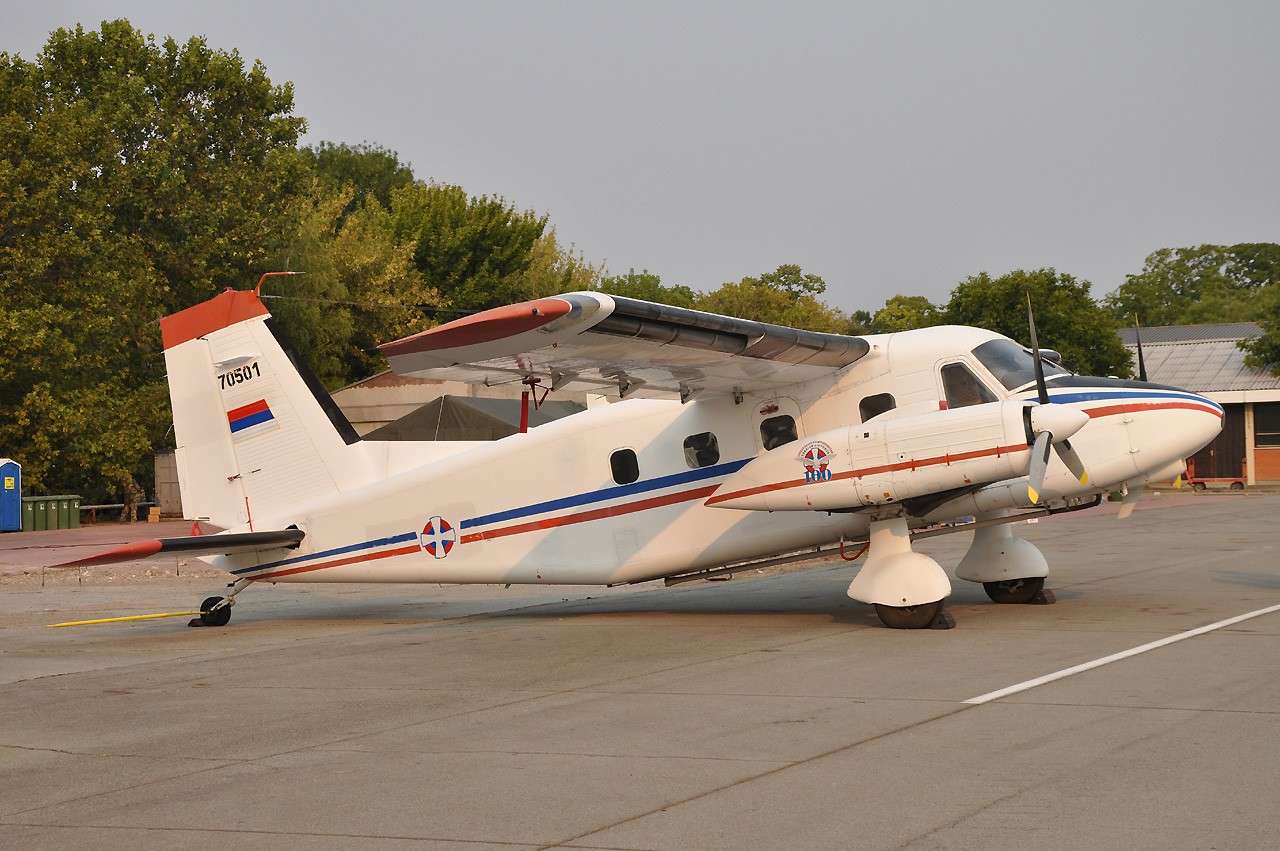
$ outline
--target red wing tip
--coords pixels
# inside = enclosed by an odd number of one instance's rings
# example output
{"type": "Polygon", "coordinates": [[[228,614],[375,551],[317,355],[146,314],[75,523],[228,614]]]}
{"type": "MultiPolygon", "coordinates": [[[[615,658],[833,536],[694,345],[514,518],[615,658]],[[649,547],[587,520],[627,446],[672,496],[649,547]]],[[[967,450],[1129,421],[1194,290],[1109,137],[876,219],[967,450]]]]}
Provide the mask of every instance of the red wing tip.
{"type": "Polygon", "coordinates": [[[116,563],[138,560],[151,556],[162,551],[163,545],[160,540],[154,539],[129,543],[111,550],[74,560],[54,565],[52,567],[87,566],[94,565],[116,563]]]}
{"type": "Polygon", "coordinates": [[[480,344],[509,337],[541,327],[569,313],[573,306],[564,299],[550,297],[491,309],[455,320],[401,339],[382,344],[377,348],[387,355],[400,355],[480,344]]]}

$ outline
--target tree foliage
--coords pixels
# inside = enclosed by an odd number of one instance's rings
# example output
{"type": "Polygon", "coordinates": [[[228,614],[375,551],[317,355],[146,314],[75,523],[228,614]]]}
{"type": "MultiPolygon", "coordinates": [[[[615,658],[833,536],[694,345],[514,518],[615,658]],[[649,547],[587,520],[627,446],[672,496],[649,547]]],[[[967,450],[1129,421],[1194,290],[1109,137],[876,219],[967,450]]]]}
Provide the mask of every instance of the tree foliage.
{"type": "Polygon", "coordinates": [[[1254,320],[1267,303],[1269,291],[1280,283],[1280,245],[1273,243],[1244,243],[1235,245],[1205,245],[1183,248],[1162,248],[1148,255],[1140,272],[1126,277],[1126,281],[1105,299],[1106,305],[1122,324],[1131,324],[1136,317],[1143,325],[1165,325],[1254,320]]]}
{"type": "Polygon", "coordinates": [[[945,321],[943,311],[923,296],[909,296],[900,294],[887,299],[883,307],[874,314],[871,321],[871,328],[878,333],[883,333],[910,330],[938,325],[945,321]]]}
{"type": "Polygon", "coordinates": [[[366,142],[356,145],[352,145],[323,141],[318,144],[300,149],[316,175],[334,191],[351,188],[351,197],[343,211],[344,216],[363,206],[368,199],[373,198],[384,208],[390,207],[392,191],[414,183],[414,176],[411,166],[401,162],[397,153],[384,147],[366,142]]]}
{"type": "Polygon", "coordinates": [[[1050,268],[1034,270],[1017,270],[994,278],[985,272],[969,277],[954,288],[945,312],[947,322],[987,328],[1029,345],[1027,299],[1029,294],[1034,307],[1040,345],[1060,351],[1065,366],[1082,374],[1129,376],[1131,372],[1130,356],[1118,337],[1116,320],[1090,296],[1090,283],[1050,268]]]}
{"type": "Polygon", "coordinates": [[[804,273],[798,265],[784,264],[772,272],[746,277],[737,282],[726,282],[717,289],[697,297],[693,305],[697,309],[752,320],[829,333],[847,333],[851,320],[841,312],[818,298],[826,289],[825,281],[817,275],[804,273]]]}
{"type": "Polygon", "coordinates": [[[294,115],[291,87],[273,84],[260,64],[247,65],[237,53],[213,50],[201,39],[155,41],[123,21],[109,21],[98,30],[59,29],[33,61],[0,53],[0,327],[6,330],[0,354],[0,444],[23,460],[27,483],[34,489],[74,490],[96,499],[134,489],[151,447],[162,442],[169,420],[156,320],[260,269],[289,223],[286,211],[306,172],[295,146],[304,121],[294,115]]]}
{"type": "Polygon", "coordinates": [[[528,211],[520,211],[500,197],[471,197],[460,186],[417,182],[391,192],[391,224],[397,240],[413,242],[413,263],[426,280],[443,294],[454,309],[478,310],[520,301],[525,297],[521,275],[531,267],[533,248],[546,229],[547,217],[528,211]]]}
{"type": "Polygon", "coordinates": [[[685,308],[692,308],[699,294],[686,285],[664,285],[659,276],[646,270],[638,272],[633,269],[625,274],[606,276],[601,279],[597,288],[600,292],[685,308]]]}

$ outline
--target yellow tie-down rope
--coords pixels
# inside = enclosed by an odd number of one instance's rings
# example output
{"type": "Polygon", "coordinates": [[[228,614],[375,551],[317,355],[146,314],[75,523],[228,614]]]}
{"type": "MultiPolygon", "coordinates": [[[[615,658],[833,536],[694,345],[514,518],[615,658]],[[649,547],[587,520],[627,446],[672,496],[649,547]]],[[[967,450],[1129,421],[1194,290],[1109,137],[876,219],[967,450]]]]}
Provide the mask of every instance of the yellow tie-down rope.
{"type": "Polygon", "coordinates": [[[136,621],[178,617],[201,616],[201,611],[185,611],[178,612],[157,613],[103,618],[55,623],[46,625],[50,628],[59,628],[136,621]]]}

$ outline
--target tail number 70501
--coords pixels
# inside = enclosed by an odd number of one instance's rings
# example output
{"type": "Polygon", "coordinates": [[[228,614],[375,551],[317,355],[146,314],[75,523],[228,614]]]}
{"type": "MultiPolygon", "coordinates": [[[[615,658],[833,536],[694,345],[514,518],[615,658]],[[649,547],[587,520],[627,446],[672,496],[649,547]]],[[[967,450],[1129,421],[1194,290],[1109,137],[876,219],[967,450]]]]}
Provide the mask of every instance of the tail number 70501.
{"type": "Polygon", "coordinates": [[[221,390],[225,390],[261,376],[259,364],[255,361],[248,364],[218,375],[221,390]]]}

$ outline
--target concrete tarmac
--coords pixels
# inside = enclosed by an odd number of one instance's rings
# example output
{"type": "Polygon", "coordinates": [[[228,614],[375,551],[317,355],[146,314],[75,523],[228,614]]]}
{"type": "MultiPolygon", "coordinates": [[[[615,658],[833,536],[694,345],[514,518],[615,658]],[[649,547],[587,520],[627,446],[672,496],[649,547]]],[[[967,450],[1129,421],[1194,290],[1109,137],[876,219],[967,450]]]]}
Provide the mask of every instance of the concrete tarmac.
{"type": "MultiPolygon", "coordinates": [[[[892,631],[844,593],[856,566],[840,563],[666,589],[655,583],[622,589],[287,585],[248,589],[224,629],[187,629],[184,619],[61,630],[43,626],[64,619],[189,608],[222,585],[204,574],[110,584],[62,576],[41,588],[34,576],[0,585],[0,847],[187,847],[207,843],[247,848],[604,849],[883,848],[1274,848],[1280,845],[1280,613],[1268,614],[978,706],[966,699],[1280,601],[1279,496],[1150,496],[1127,522],[1107,507],[1014,527],[1047,554],[1057,605],[995,605],[976,586],[956,580],[951,631],[892,631]]],[[[970,539],[963,534],[922,541],[919,547],[953,568],[970,539]]]]}

